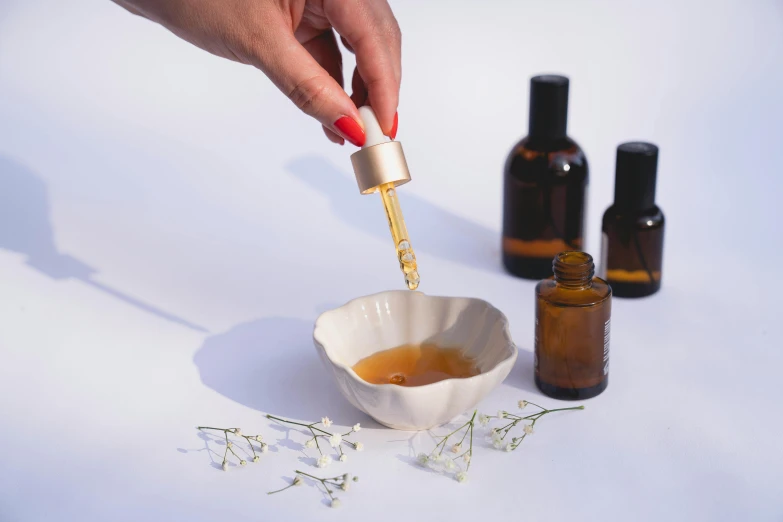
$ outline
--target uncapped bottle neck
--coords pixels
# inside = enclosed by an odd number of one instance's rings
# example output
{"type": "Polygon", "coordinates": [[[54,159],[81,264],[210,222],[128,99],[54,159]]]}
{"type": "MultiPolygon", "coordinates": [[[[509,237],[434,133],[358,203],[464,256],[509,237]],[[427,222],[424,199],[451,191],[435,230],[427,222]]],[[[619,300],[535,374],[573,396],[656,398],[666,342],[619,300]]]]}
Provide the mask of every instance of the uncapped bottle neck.
{"type": "Polygon", "coordinates": [[[569,288],[583,288],[591,286],[595,271],[595,266],[592,256],[584,252],[576,251],[566,251],[558,254],[554,257],[553,266],[554,278],[557,284],[569,288]]]}

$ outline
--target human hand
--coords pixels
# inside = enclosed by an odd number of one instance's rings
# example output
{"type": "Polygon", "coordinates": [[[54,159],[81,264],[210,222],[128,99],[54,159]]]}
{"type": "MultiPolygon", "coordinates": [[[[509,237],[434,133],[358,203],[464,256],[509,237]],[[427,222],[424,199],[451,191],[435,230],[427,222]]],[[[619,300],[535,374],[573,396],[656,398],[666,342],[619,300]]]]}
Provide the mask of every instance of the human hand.
{"type": "Polygon", "coordinates": [[[257,67],[304,112],[318,120],[331,141],[342,144],[345,138],[358,147],[364,143],[365,135],[357,107],[369,103],[373,108],[385,133],[394,139],[397,129],[397,110],[401,72],[401,34],[395,18],[386,0],[112,0],[131,12],[157,22],[191,43],[213,54],[257,67]],[[335,35],[335,30],[349,50],[355,53],[357,65],[353,75],[351,98],[343,89],[342,59],[335,35]]]}

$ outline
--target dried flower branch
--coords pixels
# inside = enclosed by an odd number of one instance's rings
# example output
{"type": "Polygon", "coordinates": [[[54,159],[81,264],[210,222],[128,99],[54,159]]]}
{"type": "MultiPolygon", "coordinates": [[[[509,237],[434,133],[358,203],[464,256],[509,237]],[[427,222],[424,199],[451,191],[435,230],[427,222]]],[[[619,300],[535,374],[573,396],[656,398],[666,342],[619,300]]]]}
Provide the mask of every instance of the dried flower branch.
{"type": "Polygon", "coordinates": [[[345,492],[349,491],[350,482],[358,482],[358,476],[352,476],[347,473],[337,477],[321,478],[315,476],[298,470],[296,470],[292,483],[285,487],[275,491],[268,492],[269,495],[281,492],[293,487],[301,485],[303,481],[301,477],[306,477],[318,482],[324,489],[330,500],[330,506],[335,508],[341,505],[340,499],[334,496],[333,488],[339,489],[345,492]]]}
{"type": "Polygon", "coordinates": [[[483,414],[479,416],[479,423],[483,426],[488,426],[493,419],[509,421],[500,427],[495,427],[491,428],[490,433],[492,443],[495,448],[510,452],[516,449],[526,437],[534,433],[534,426],[539,419],[547,414],[560,411],[583,410],[584,406],[571,407],[567,408],[547,409],[537,404],[523,400],[519,400],[518,405],[519,409],[525,409],[526,405],[531,405],[541,410],[523,417],[501,409],[495,416],[488,416],[483,414]],[[507,441],[505,440],[510,431],[521,423],[522,425],[522,436],[512,437],[507,441]],[[522,421],[530,421],[529,424],[522,421]]]}
{"type": "Polygon", "coordinates": [[[347,461],[347,456],[343,451],[343,444],[350,446],[357,451],[362,451],[364,447],[363,443],[348,440],[346,439],[354,433],[360,431],[361,427],[359,423],[355,424],[350,430],[344,433],[339,433],[327,431],[319,427],[319,424],[325,428],[331,427],[332,421],[327,417],[323,417],[320,422],[304,423],[298,422],[267,414],[266,417],[271,420],[306,428],[311,436],[304,444],[305,448],[309,449],[316,447],[321,455],[316,462],[317,467],[322,468],[327,467],[332,461],[332,457],[321,450],[319,439],[327,442],[329,446],[338,451],[338,461],[343,462],[347,461]]]}
{"type": "Polygon", "coordinates": [[[234,451],[234,444],[229,438],[229,434],[245,439],[253,454],[252,462],[258,462],[260,459],[252,442],[260,442],[259,453],[266,453],[269,445],[262,441],[262,435],[244,435],[239,428],[218,428],[212,427],[200,426],[196,428],[201,431],[210,430],[223,432],[225,439],[226,448],[221,466],[224,471],[228,471],[228,453],[230,452],[239,462],[239,466],[244,466],[248,463],[234,451]]]}
{"type": "Polygon", "coordinates": [[[466,481],[473,454],[473,434],[477,412],[475,410],[472,416],[466,423],[444,436],[437,436],[441,439],[429,454],[420,453],[417,458],[418,464],[437,470],[441,469],[447,472],[453,472],[455,480],[461,483],[466,481]],[[448,450],[453,453],[453,457],[443,454],[446,450],[448,441],[453,436],[455,441],[463,430],[465,430],[458,442],[451,445],[448,450]],[[468,442],[467,449],[463,449],[467,438],[468,442]],[[460,459],[465,466],[463,471],[460,459]]]}

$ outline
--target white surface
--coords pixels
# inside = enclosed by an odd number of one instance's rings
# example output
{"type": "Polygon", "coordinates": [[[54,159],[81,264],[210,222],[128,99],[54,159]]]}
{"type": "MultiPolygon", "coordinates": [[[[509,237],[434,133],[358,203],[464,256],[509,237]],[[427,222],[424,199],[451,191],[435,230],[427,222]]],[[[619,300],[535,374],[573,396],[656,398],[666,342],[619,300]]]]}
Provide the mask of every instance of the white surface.
{"type": "Polygon", "coordinates": [[[316,314],[355,297],[402,286],[379,198],[357,196],[348,156],[355,148],[334,146],[258,72],[200,51],[106,1],[4,0],[0,4],[0,402],[0,521],[291,520],[312,517],[351,520],[449,519],[592,520],[780,521],[783,517],[783,443],[779,393],[783,355],[780,338],[781,208],[780,142],[783,137],[783,10],[777,1],[735,2],[393,2],[404,34],[404,71],[399,133],[415,181],[399,190],[421,271],[424,293],[484,297],[508,315],[521,354],[514,372],[480,407],[491,412],[525,398],[559,406],[535,392],[531,376],[534,284],[505,276],[499,266],[501,171],[507,151],[526,130],[528,80],[536,72],[564,72],[572,78],[569,131],[586,150],[591,166],[588,247],[597,252],[601,213],[611,200],[615,145],[627,139],[647,139],[661,145],[658,200],[667,217],[664,289],[652,299],[614,302],[610,388],[582,411],[545,419],[513,455],[482,449],[473,460],[470,483],[461,485],[409,465],[409,452],[430,448],[426,438],[379,428],[345,402],[328,377],[310,341],[316,314]],[[323,507],[317,492],[308,487],[269,497],[264,494],[308,462],[294,443],[263,420],[262,411],[314,420],[326,414],[344,426],[360,421],[366,450],[330,470],[357,473],[362,479],[336,512],[323,507]],[[238,426],[282,441],[260,463],[227,473],[215,470],[194,425],[238,426]]]}
{"type": "Polygon", "coordinates": [[[471,411],[509,375],[518,357],[518,351],[510,335],[508,319],[498,310],[482,299],[434,296],[407,290],[395,290],[358,298],[342,306],[324,313],[316,321],[313,337],[320,356],[328,367],[344,397],[352,404],[381,424],[395,429],[414,431],[434,429],[460,417],[465,411],[471,411]],[[457,349],[475,361],[480,373],[469,378],[451,379],[422,386],[407,387],[371,384],[363,380],[352,369],[358,362],[380,351],[395,347],[425,343],[457,349]]]}
{"type": "Polygon", "coordinates": [[[366,140],[362,148],[366,148],[383,143],[388,142],[389,138],[384,135],[373,109],[369,106],[364,106],[359,108],[359,113],[363,123],[366,136],[366,140]]]}

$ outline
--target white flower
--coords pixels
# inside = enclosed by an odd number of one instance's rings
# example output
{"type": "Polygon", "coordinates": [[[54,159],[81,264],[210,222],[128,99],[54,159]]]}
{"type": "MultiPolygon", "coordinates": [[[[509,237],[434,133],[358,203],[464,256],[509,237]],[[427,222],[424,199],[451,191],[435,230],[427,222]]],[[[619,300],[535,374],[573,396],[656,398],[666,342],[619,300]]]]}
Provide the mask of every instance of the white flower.
{"type": "Polygon", "coordinates": [[[506,452],[511,452],[513,449],[513,447],[511,443],[507,443],[504,449],[505,449],[506,452]]]}
{"type": "Polygon", "coordinates": [[[329,442],[331,446],[335,448],[339,446],[342,442],[342,438],[341,434],[335,433],[329,438],[329,442]]]}
{"type": "Polygon", "coordinates": [[[224,460],[221,467],[223,471],[227,471],[228,469],[228,462],[225,460],[224,460]]]}
{"type": "Polygon", "coordinates": [[[332,421],[327,417],[323,417],[320,422],[324,425],[323,426],[328,428],[329,427],[332,425],[332,421]]]}
{"type": "Polygon", "coordinates": [[[245,466],[247,464],[246,459],[245,461],[244,459],[240,461],[240,465],[242,466],[245,466]]]}
{"type": "Polygon", "coordinates": [[[443,455],[440,453],[438,453],[438,454],[432,457],[431,458],[432,461],[436,463],[442,463],[444,459],[443,455]]]}
{"type": "Polygon", "coordinates": [[[446,469],[448,470],[452,470],[456,468],[456,465],[452,459],[447,459],[445,465],[446,469]]]}
{"type": "Polygon", "coordinates": [[[305,448],[312,449],[316,444],[314,439],[310,439],[305,442],[305,448]]]}
{"type": "Polygon", "coordinates": [[[430,459],[426,454],[422,453],[420,453],[417,457],[417,461],[419,465],[425,466],[427,465],[430,459]]]}
{"type": "Polygon", "coordinates": [[[471,455],[468,453],[467,453],[463,456],[463,460],[466,464],[470,463],[471,459],[471,455]]]}
{"type": "Polygon", "coordinates": [[[235,428],[233,431],[236,436],[241,436],[241,429],[239,428],[235,428]]]}
{"type": "Polygon", "coordinates": [[[524,400],[520,400],[519,399],[518,404],[519,409],[523,409],[527,406],[528,402],[524,400]]]}
{"type": "Polygon", "coordinates": [[[492,435],[492,442],[493,446],[497,449],[499,449],[503,446],[503,442],[502,437],[499,432],[495,431],[492,435]]]}
{"type": "Polygon", "coordinates": [[[531,425],[525,425],[524,427],[524,431],[526,435],[530,435],[534,433],[533,426],[531,425]]]}
{"type": "Polygon", "coordinates": [[[233,443],[229,441],[228,443],[227,441],[227,446],[228,448],[232,448],[233,447],[233,443]]]}
{"type": "Polygon", "coordinates": [[[256,463],[260,460],[260,457],[256,455],[256,457],[255,455],[252,460],[255,464],[256,463]]]}
{"type": "Polygon", "coordinates": [[[324,468],[328,466],[331,462],[332,458],[328,455],[322,455],[322,456],[318,458],[316,464],[318,468],[324,468]]]}
{"type": "Polygon", "coordinates": [[[350,480],[351,476],[349,473],[344,473],[342,477],[342,480],[346,482],[350,480]]]}
{"type": "Polygon", "coordinates": [[[341,503],[338,497],[331,500],[330,507],[335,508],[336,508],[340,507],[341,503]]]}
{"type": "Polygon", "coordinates": [[[356,451],[363,451],[364,447],[363,443],[359,442],[357,442],[356,441],[355,446],[356,451]]]}
{"type": "Polygon", "coordinates": [[[297,475],[294,479],[292,483],[293,486],[298,486],[302,485],[303,482],[301,478],[297,475]]]}
{"type": "Polygon", "coordinates": [[[490,418],[486,415],[484,414],[480,414],[478,419],[479,423],[482,427],[486,427],[489,423],[490,422],[490,418]]]}
{"type": "Polygon", "coordinates": [[[262,453],[266,453],[268,450],[268,444],[264,443],[261,443],[260,450],[262,453]]]}
{"type": "Polygon", "coordinates": [[[460,443],[459,443],[452,445],[451,451],[454,453],[458,453],[460,452],[462,448],[460,443]]]}
{"type": "Polygon", "coordinates": [[[256,441],[260,442],[262,441],[262,437],[261,435],[257,435],[255,438],[256,441]]]}
{"type": "Polygon", "coordinates": [[[467,479],[468,477],[466,472],[463,471],[459,472],[455,475],[456,480],[460,483],[464,483],[467,479]]]}
{"type": "Polygon", "coordinates": [[[361,429],[360,423],[356,423],[352,428],[352,431],[357,432],[359,432],[361,429]]]}
{"type": "Polygon", "coordinates": [[[500,433],[499,432],[498,428],[492,428],[490,431],[491,436],[495,437],[493,436],[498,433],[500,433]]]}
{"type": "Polygon", "coordinates": [[[340,455],[339,460],[341,462],[343,462],[347,461],[347,454],[344,453],[340,455]]]}
{"type": "Polygon", "coordinates": [[[502,410],[499,410],[497,414],[497,418],[500,419],[502,419],[506,417],[506,413],[502,410]]]}
{"type": "Polygon", "coordinates": [[[346,481],[340,485],[340,488],[344,491],[348,491],[349,489],[350,483],[346,481]]]}

